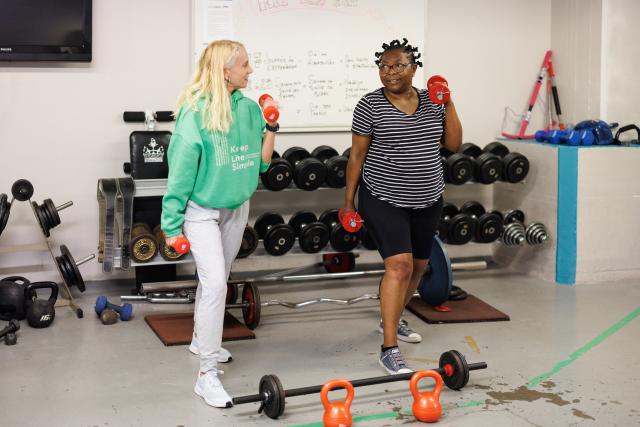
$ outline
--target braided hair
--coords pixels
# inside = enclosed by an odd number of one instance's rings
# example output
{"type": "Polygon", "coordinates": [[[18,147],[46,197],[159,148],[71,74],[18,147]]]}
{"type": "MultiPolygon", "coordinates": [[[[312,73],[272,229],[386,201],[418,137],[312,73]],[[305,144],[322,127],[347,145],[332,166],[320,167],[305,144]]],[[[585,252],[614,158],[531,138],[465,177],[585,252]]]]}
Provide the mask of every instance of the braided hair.
{"type": "Polygon", "coordinates": [[[376,59],[375,64],[379,66],[381,61],[382,56],[389,51],[401,49],[404,53],[408,54],[409,57],[412,64],[415,64],[421,67],[423,66],[422,62],[417,60],[422,56],[418,52],[418,48],[411,46],[406,38],[404,38],[402,43],[397,39],[390,42],[389,44],[385,43],[382,46],[383,51],[379,52],[375,52],[376,59]]]}

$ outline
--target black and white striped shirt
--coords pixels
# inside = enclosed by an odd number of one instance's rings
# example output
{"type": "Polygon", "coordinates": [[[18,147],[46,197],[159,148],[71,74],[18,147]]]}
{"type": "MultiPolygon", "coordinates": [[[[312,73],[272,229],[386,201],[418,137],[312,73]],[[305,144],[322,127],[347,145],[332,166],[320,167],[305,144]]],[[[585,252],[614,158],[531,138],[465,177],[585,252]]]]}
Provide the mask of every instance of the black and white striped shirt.
{"type": "Polygon", "coordinates": [[[436,202],[445,190],[439,149],[442,136],[445,111],[444,104],[435,104],[429,99],[428,91],[415,89],[419,97],[419,106],[412,116],[399,111],[386,97],[381,88],[366,95],[358,102],[353,114],[352,132],[361,135],[369,135],[371,139],[362,174],[362,180],[374,197],[399,207],[420,208],[429,206],[436,202]]]}

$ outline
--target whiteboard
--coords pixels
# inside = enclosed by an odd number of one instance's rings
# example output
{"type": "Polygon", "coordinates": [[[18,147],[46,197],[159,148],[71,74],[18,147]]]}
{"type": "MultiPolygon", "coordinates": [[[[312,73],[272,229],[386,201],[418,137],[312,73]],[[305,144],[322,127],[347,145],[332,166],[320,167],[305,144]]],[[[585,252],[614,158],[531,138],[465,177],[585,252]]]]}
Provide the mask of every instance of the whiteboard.
{"type": "MultiPolygon", "coordinates": [[[[425,28],[425,1],[419,0],[193,0],[193,66],[209,41],[224,38],[238,40],[246,46],[254,72],[243,94],[257,100],[262,93],[269,93],[279,102],[281,115],[279,122],[283,131],[323,131],[350,130],[354,106],[364,94],[381,87],[374,53],[382,50],[381,45],[395,39],[405,38],[422,53],[424,48],[425,28]]],[[[418,67],[414,80],[414,87],[425,87],[423,69],[418,67]]]]}

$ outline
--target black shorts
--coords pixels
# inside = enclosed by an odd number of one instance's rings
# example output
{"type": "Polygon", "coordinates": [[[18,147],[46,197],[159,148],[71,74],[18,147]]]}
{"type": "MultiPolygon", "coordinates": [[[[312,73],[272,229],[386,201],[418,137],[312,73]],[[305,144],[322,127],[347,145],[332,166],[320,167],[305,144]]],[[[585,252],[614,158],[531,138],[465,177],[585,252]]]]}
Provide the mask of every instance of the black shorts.
{"type": "Polygon", "coordinates": [[[383,259],[402,253],[411,253],[415,259],[428,259],[431,251],[443,205],[442,195],[432,206],[417,209],[396,207],[373,196],[363,183],[361,182],[358,199],[358,211],[362,217],[367,231],[372,237],[383,259]]]}

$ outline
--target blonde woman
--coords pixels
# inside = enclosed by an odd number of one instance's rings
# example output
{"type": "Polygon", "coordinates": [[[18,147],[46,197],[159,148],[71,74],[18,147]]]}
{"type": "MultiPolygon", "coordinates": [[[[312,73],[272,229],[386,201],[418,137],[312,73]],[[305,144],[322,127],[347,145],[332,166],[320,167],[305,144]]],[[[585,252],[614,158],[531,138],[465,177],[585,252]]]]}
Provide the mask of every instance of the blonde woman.
{"type": "MultiPolygon", "coordinates": [[[[220,40],[209,44],[200,57],[198,68],[191,81],[178,98],[176,124],[168,151],[169,174],[166,194],[163,198],[161,224],[168,245],[173,245],[177,238],[184,236],[189,240],[199,279],[194,312],[194,334],[189,350],[200,357],[200,368],[194,391],[213,407],[232,407],[231,399],[220,382],[217,363],[231,361],[231,354],[221,347],[227,282],[232,262],[238,253],[249,212],[249,200],[256,189],[260,173],[266,170],[271,160],[278,123],[266,123],[257,103],[243,96],[241,89],[246,87],[252,70],[246,50],[240,42],[220,40]]],[[[263,106],[278,105],[268,99],[263,106]]]]}

